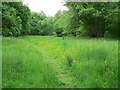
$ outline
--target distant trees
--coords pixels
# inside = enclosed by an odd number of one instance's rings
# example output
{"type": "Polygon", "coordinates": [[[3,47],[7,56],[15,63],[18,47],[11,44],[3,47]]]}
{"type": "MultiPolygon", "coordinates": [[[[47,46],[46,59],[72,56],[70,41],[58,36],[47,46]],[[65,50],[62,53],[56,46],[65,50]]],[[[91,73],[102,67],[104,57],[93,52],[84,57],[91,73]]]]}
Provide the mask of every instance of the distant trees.
{"type": "Polygon", "coordinates": [[[64,36],[68,35],[68,34],[70,30],[68,30],[68,28],[70,24],[70,18],[72,17],[72,13],[69,11],[58,11],[54,17],[53,19],[54,21],[54,31],[57,37],[58,36],[61,37],[59,36],[64,36]]]}
{"type": "Polygon", "coordinates": [[[11,2],[9,3],[3,3],[2,8],[2,30],[3,36],[11,36],[30,35],[52,35],[59,36],[59,37],[72,35],[73,36],[80,36],[99,37],[97,38],[104,37],[113,37],[117,38],[120,37],[120,32],[119,27],[120,21],[118,17],[120,11],[119,7],[120,3],[108,3],[103,2],[99,3],[95,2],[80,2],[82,3],[74,2],[67,2],[65,5],[70,9],[66,11],[58,11],[54,17],[48,17],[42,12],[38,13],[34,12],[30,12],[29,8],[26,6],[21,2],[11,2]]]}
{"type": "Polygon", "coordinates": [[[40,21],[44,20],[46,17],[43,13],[41,13],[31,12],[30,19],[30,34],[33,35],[39,35],[40,34],[40,30],[41,30],[38,25],[40,21]]]}
{"type": "Polygon", "coordinates": [[[33,35],[51,35],[53,32],[53,22],[51,17],[47,17],[42,11],[41,13],[31,12],[30,25],[30,34],[33,35]]]}
{"type": "Polygon", "coordinates": [[[38,22],[38,26],[40,30],[39,34],[40,32],[40,35],[52,35],[54,30],[53,24],[54,26],[53,19],[51,17],[47,17],[43,20],[38,22]]]}
{"type": "Polygon", "coordinates": [[[47,17],[43,12],[38,13],[34,12],[30,12],[29,8],[26,6],[22,4],[24,3],[20,2],[14,2],[6,3],[7,2],[3,3],[2,8],[2,35],[5,36],[14,36],[29,35],[27,34],[34,35],[52,35],[53,31],[53,22],[51,17],[47,17]]]}

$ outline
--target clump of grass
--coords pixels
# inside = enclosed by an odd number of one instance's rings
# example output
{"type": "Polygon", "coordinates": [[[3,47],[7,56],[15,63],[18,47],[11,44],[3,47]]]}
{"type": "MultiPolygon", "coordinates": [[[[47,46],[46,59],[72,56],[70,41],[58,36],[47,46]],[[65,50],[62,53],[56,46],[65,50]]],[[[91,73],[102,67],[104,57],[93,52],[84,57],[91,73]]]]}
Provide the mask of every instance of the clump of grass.
{"type": "Polygon", "coordinates": [[[76,57],[76,62],[74,63],[73,64],[71,68],[71,75],[75,77],[75,79],[76,87],[89,88],[106,88],[113,87],[111,88],[118,87],[117,81],[118,83],[118,72],[117,74],[118,68],[118,61],[117,56],[118,58],[117,51],[118,47],[116,42],[116,46],[112,43],[112,45],[110,46],[108,45],[112,42],[106,41],[105,43],[101,43],[105,41],[100,41],[98,42],[97,40],[93,40],[93,41],[86,43],[83,42],[83,46],[80,44],[79,48],[78,46],[79,51],[78,55],[76,57]]]}
{"type": "Polygon", "coordinates": [[[72,67],[73,62],[73,58],[69,55],[66,56],[67,61],[67,65],[70,67],[72,67]]]}

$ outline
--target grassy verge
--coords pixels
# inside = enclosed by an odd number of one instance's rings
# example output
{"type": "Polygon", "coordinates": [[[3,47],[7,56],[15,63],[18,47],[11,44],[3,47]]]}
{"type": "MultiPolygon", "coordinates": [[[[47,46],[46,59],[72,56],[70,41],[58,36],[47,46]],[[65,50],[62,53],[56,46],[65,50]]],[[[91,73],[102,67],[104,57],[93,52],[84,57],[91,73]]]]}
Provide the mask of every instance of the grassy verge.
{"type": "Polygon", "coordinates": [[[49,88],[53,88],[57,87],[57,80],[58,80],[55,72],[49,63],[45,60],[44,60],[43,56],[39,50],[33,45],[23,40],[15,38],[3,38],[3,72],[2,71],[3,77],[3,87],[6,88],[49,88]]]}

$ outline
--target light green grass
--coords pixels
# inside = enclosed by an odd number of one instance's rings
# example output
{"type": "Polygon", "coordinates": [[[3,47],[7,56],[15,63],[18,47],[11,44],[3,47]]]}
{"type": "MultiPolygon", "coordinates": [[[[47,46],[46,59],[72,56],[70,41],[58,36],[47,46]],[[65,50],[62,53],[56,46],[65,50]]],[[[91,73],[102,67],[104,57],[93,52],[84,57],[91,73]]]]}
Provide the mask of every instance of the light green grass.
{"type": "Polygon", "coordinates": [[[56,76],[55,72],[49,63],[45,60],[44,60],[43,56],[36,46],[33,45],[21,39],[13,38],[4,38],[3,41],[3,61],[2,59],[3,65],[3,87],[8,88],[49,88],[53,88],[57,87],[57,80],[58,80],[56,76]]]}
{"type": "Polygon", "coordinates": [[[97,39],[83,39],[76,38],[66,37],[63,39],[62,37],[42,36],[23,36],[25,37],[13,38],[4,38],[3,41],[3,66],[4,64],[3,69],[3,74],[7,74],[3,77],[3,83],[4,87],[60,87],[79,88],[113,88],[118,87],[118,42],[117,40],[97,39]],[[12,77],[10,73],[7,69],[11,70],[13,66],[15,70],[13,73],[12,77]],[[48,58],[43,58],[43,57],[46,52],[48,57],[48,58]],[[21,82],[23,86],[19,86],[21,82]],[[23,75],[27,75],[27,79],[25,76],[23,75]],[[29,72],[29,74],[25,73],[29,72]],[[51,59],[49,59],[50,56],[51,59]],[[57,71],[56,73],[54,72],[57,71]]]}

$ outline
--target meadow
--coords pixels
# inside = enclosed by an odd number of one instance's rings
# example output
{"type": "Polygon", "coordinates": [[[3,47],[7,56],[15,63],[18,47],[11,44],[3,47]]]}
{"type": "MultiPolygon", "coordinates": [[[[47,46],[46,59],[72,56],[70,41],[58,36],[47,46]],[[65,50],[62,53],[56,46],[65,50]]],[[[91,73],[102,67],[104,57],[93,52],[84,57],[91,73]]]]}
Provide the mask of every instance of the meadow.
{"type": "Polygon", "coordinates": [[[64,37],[44,36],[24,36],[20,37],[3,37],[2,50],[2,58],[3,78],[2,85],[3,83],[3,88],[117,88],[118,86],[118,40],[113,40],[101,38],[102,39],[93,39],[68,37],[64,37]]]}

